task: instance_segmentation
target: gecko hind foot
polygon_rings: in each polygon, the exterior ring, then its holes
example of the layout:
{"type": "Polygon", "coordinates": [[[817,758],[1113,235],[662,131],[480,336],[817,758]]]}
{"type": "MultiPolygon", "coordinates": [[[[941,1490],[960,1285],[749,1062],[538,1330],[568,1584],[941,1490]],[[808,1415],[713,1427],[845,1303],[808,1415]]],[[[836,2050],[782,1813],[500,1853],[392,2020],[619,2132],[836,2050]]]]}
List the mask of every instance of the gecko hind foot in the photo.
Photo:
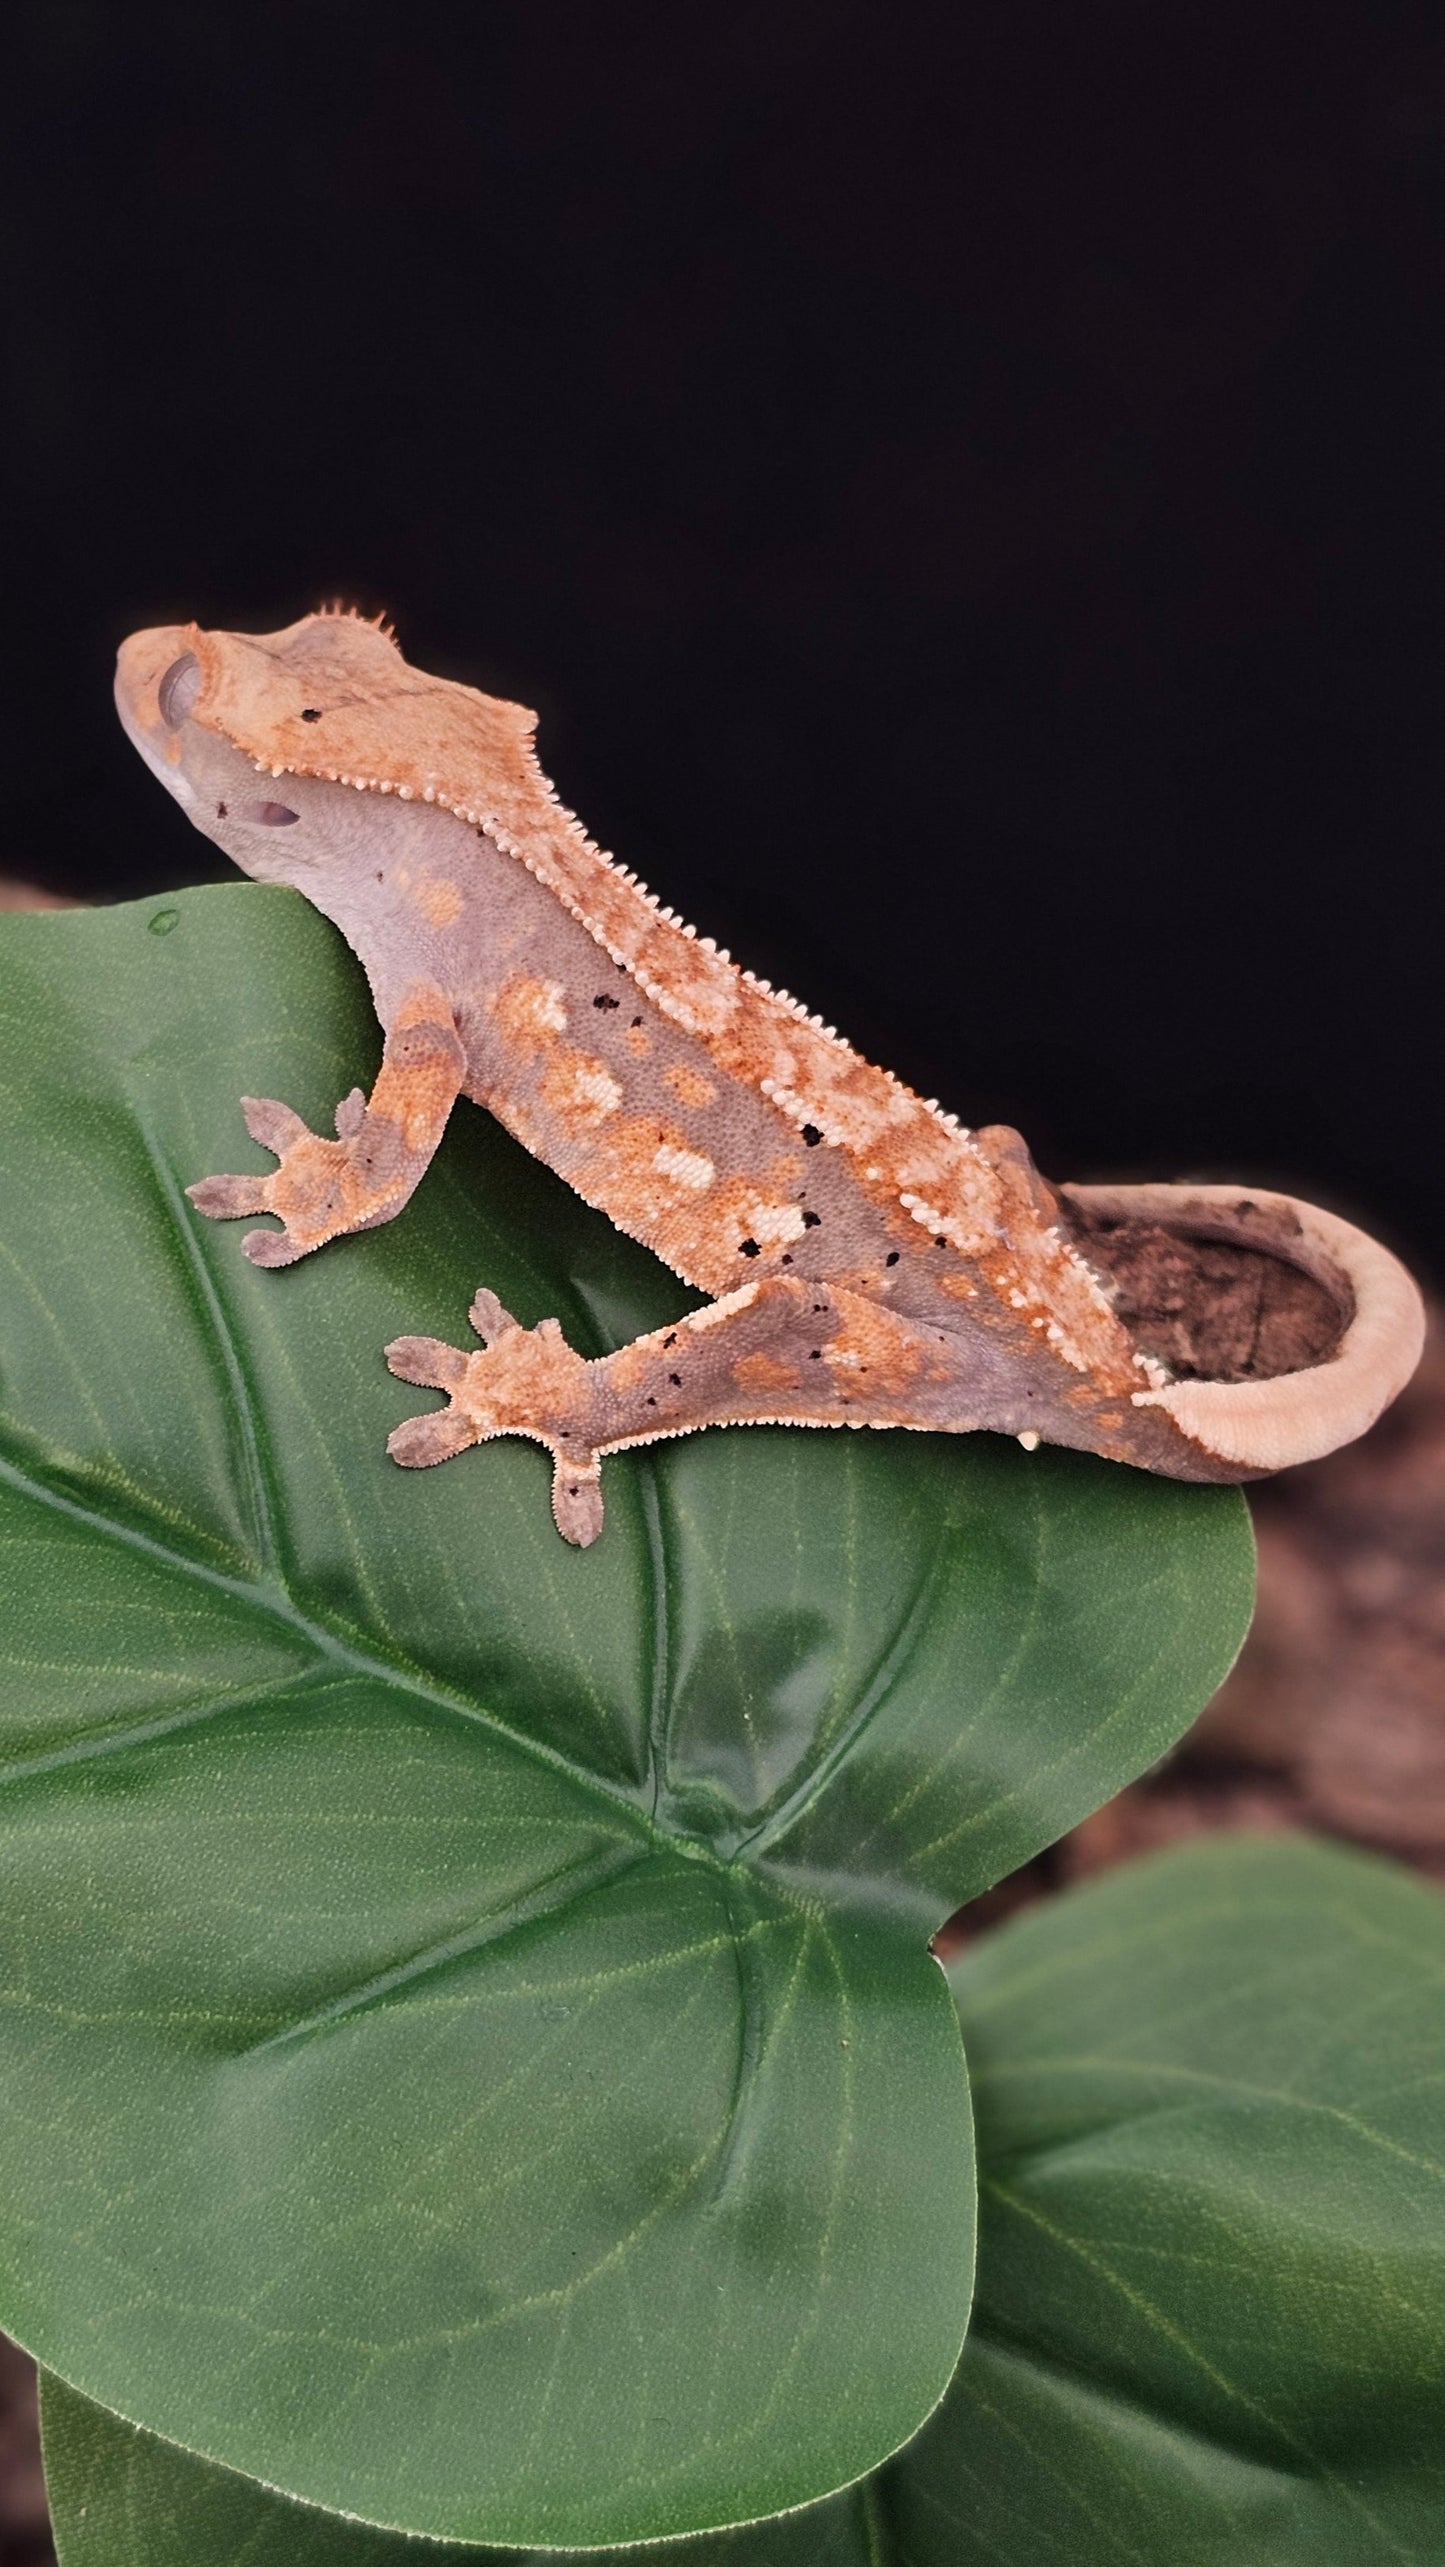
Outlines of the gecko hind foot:
{"type": "Polygon", "coordinates": [[[469,1317],[485,1347],[471,1355],[431,1337],[400,1337],[384,1350],[389,1368],[399,1379],[448,1392],[449,1407],[403,1421],[388,1439],[387,1452],[404,1467],[425,1467],[499,1435],[518,1434],[545,1445],[553,1459],[552,1509],[559,1532],[576,1547],[588,1547],[602,1530],[601,1462],[585,1430],[591,1382],[586,1362],[567,1345],[556,1319],[544,1319],[535,1329],[523,1329],[486,1288],[474,1298],[469,1317]]]}

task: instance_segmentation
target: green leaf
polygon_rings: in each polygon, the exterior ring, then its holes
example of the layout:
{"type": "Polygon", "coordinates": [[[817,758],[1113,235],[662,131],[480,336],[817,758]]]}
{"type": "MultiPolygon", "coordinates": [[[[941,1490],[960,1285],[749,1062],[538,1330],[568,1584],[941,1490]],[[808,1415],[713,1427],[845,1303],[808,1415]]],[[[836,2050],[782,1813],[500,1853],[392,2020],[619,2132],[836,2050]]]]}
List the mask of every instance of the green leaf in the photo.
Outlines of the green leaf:
{"type": "Polygon", "coordinates": [[[958,2567],[1114,2567],[1314,2567],[1438,2561],[1445,2553],[1445,1900],[1392,1866],[1300,1841],[1233,1839],[1153,1859],[1042,1909],[971,1951],[953,1972],[973,2078],[982,2174],[979,2292],[966,2357],[942,2416],[909,2457],[899,2556],[958,2567]],[[927,2546],[941,2520],[951,2523],[946,2552],[927,2546]]]}
{"type": "MultiPolygon", "coordinates": [[[[1292,1841],[1238,1840],[1190,1847],[1063,1898],[984,1943],[954,1973],[979,2087],[983,2189],[979,2310],[949,2397],[916,2443],[870,2482],[799,2516],[645,2553],[668,2567],[1142,2567],[1355,2567],[1438,2560],[1445,2550],[1445,2219],[1445,1902],[1386,1866],[1292,1841]]],[[[121,2424],[48,2379],[42,2392],[48,2471],[63,2567],[423,2567],[463,2567],[476,2550],[428,2550],[309,2514],[121,2424]]]]}
{"type": "MultiPolygon", "coordinates": [[[[307,2509],[121,2421],[48,2374],[42,2374],[41,2399],[47,2482],[60,2567],[555,2567],[557,2551],[480,2549],[468,2544],[421,2542],[307,2509]]],[[[635,2567],[881,2567],[877,2484],[867,2481],[821,2504],[754,2526],[619,2551],[583,2553],[600,2567],[612,2560],[635,2567]]]]}
{"type": "Polygon", "coordinates": [[[386,1433],[416,1402],[380,1353],[398,1331],[456,1336],[477,1283],[593,1351],[683,1307],[679,1286],[467,1107],[403,1219],[280,1274],[259,1273],[181,1191],[197,1175],[254,1161],[236,1109],[241,1091],[282,1096],[318,1127],[379,1050],[358,972],[332,932],[295,894],[246,884],[106,913],[4,921],[0,1066],[0,1537],[6,1545],[0,1772],[0,2319],[79,2389],[161,2434],[295,2495],[412,2532],[513,2544],[597,2544],[708,2528],[811,2500],[865,2472],[912,2433],[945,2389],[967,2321],[974,2194],[958,2025],[926,1940],[949,1909],[1049,1840],[1167,1746],[1220,1679],[1248,1614],[1249,1536],[1239,1498],[992,1440],[716,1432],[609,1464],[605,1536],[581,1555],[554,1534],[541,1454],[503,1443],[416,1475],[385,1459],[386,1433]]]}

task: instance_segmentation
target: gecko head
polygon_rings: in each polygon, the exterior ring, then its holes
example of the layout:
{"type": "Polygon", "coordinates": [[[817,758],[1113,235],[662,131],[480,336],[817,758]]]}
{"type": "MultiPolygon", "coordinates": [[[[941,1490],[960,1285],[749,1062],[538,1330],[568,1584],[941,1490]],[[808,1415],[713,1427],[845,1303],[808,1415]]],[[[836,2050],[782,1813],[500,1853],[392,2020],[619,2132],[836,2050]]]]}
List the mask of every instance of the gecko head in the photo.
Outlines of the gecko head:
{"type": "MultiPolygon", "coordinates": [[[[193,625],[149,628],[127,638],[118,654],[114,696],[122,726],[154,775],[180,804],[196,827],[222,847],[243,871],[261,879],[302,880],[324,859],[329,832],[315,828],[317,787],[309,777],[286,772],[279,761],[264,762],[237,736],[226,698],[235,688],[234,653],[249,646],[258,655],[290,636],[246,637],[210,632],[193,625]]],[[[298,722],[319,721],[320,711],[302,701],[308,694],[325,700],[325,652],[314,652],[292,680],[298,722]]],[[[307,628],[333,619],[307,618],[307,628]]]]}
{"type": "Polygon", "coordinates": [[[121,720],[140,753],[193,819],[250,870],[262,870],[212,824],[215,800],[212,760],[222,744],[249,762],[253,775],[247,798],[302,809],[296,793],[306,782],[450,810],[475,823],[498,814],[508,825],[549,806],[550,790],[536,768],[532,742],[536,716],[526,708],[408,667],[388,627],[339,607],[320,610],[273,634],[248,634],[177,624],[134,634],[120,650],[115,693],[121,720]],[[257,796],[255,776],[278,789],[257,796]]]}
{"type": "Polygon", "coordinates": [[[457,684],[408,670],[389,628],[343,608],[324,608],[273,634],[245,634],[180,624],[132,634],[119,651],[115,693],[121,723],[147,764],[192,820],[247,873],[313,890],[319,873],[334,869],[355,837],[358,792],[367,804],[454,806],[459,796],[445,787],[443,769],[468,725],[478,738],[461,740],[465,771],[489,774],[500,759],[509,779],[530,785],[531,714],[457,684]]]}
{"type": "Polygon", "coordinates": [[[460,905],[452,858],[444,853],[436,901],[429,905],[420,880],[434,876],[438,824],[467,833],[481,821],[469,798],[484,791],[504,813],[548,801],[530,749],[534,717],[525,709],[408,668],[388,629],[340,607],[320,610],[273,634],[248,634],[177,624],[137,632],[119,650],[115,690],[120,721],[142,758],[195,825],[252,877],[291,884],[335,917],[342,901],[351,916],[412,896],[421,928],[443,934],[460,905]]]}

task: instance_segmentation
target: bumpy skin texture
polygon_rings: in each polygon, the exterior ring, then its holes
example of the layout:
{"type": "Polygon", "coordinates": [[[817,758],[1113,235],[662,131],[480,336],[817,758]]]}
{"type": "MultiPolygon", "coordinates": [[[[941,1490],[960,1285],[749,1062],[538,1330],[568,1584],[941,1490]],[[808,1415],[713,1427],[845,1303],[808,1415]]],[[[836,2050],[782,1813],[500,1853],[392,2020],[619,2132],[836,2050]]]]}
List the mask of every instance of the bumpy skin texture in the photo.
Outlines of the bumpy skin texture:
{"type": "MultiPolygon", "coordinates": [[[[130,737],[200,828],[251,874],[294,884],[339,927],[366,967],[386,1043],[372,1097],[353,1091],[337,1109],[335,1139],[312,1134],[284,1104],[242,1099],[248,1127],[280,1160],[271,1177],[211,1176],[189,1191],[215,1217],[270,1211],[283,1225],[243,1240],[255,1262],[275,1267],[398,1213],[424,1172],[459,1093],[483,1105],[588,1200],[713,1300],[693,1317],[591,1364],[567,1347],[555,1320],[521,1330],[484,1288],[471,1313],[483,1350],[402,1337],[387,1350],[395,1373],[449,1392],[449,1406],[400,1427],[389,1448],[406,1465],[436,1462],[499,1433],[531,1435],[554,1453],[554,1512],[569,1540],[586,1543],[601,1529],[600,1458],[610,1451],[719,1422],[1006,1430],[1196,1480],[1243,1479],[1343,1440],[1391,1397],[1418,1358],[1418,1297],[1399,1266],[1360,1234],[1283,1198],[1239,1198],[1249,1245],[1307,1269],[1333,1299],[1343,1332],[1329,1361],[1269,1382],[1171,1384],[1116,1311],[1107,1284],[1070,1238],[1070,1203],[1043,1183],[1013,1131],[968,1132],[683,925],[591,844],[536,767],[528,712],[409,668],[387,631],[349,614],[323,612],[267,637],[167,627],[134,635],[120,653],[116,700],[130,737]],[[1269,1434],[1249,1422],[1269,1393],[1269,1434]]],[[[1229,1236],[1230,1214],[1218,1191],[1149,1188],[1149,1220],[1229,1236]]],[[[1111,1224],[1128,1220],[1128,1189],[1109,1197],[1111,1224]]]]}

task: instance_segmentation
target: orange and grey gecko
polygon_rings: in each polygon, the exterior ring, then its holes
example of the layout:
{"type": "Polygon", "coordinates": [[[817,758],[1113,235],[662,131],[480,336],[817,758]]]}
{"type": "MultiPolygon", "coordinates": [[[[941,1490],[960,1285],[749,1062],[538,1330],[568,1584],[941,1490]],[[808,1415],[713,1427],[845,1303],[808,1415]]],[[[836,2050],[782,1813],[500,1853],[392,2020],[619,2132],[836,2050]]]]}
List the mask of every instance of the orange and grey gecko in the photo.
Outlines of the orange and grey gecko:
{"type": "Polygon", "coordinates": [[[568,1346],[555,1319],[522,1329],[484,1287],[469,1313],[481,1350],[403,1336],[386,1349],[396,1375],[449,1393],[449,1405],[399,1427],[388,1449],[404,1465],[435,1463],[499,1434],[531,1436],[552,1452],[555,1520],[571,1542],[589,1544],[602,1528],[602,1456],[718,1423],[990,1430],[1077,1447],[1183,1479],[1239,1481],[1316,1455],[1361,1433],[1414,1370],[1423,1333],[1419,1295],[1397,1260],[1355,1228],[1291,1198],[1225,1187],[1050,1188],[1007,1127],[968,1132],[684,924],[590,842],[536,766],[529,712],[409,667],[386,628],[336,610],[263,636],[170,627],[137,633],[120,652],[116,696],[127,733],[194,822],[250,875],[290,883],[337,925],[366,968],[386,1042],[376,1085],[337,1106],[335,1139],[313,1134],[285,1104],[242,1099],[248,1130],[280,1160],[270,1176],[211,1176],[189,1190],[207,1215],[277,1214],[242,1243],[256,1264],[276,1267],[400,1212],[429,1162],[459,1094],[487,1107],[535,1155],[711,1300],[691,1316],[591,1363],[568,1346]],[[1220,1298],[1248,1324],[1219,1336],[1220,1298]]]}

